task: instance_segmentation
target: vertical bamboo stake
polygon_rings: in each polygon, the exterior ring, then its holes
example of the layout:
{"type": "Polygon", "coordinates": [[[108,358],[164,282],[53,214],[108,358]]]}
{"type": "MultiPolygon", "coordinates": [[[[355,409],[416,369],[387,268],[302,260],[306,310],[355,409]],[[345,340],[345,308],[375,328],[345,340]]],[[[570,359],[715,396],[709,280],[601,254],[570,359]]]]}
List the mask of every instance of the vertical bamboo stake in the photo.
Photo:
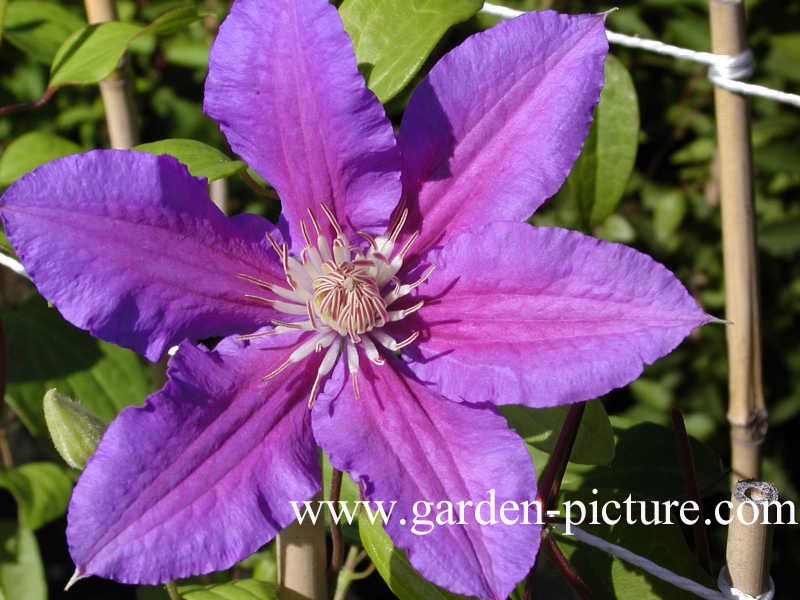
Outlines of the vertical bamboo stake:
{"type": "Polygon", "coordinates": [[[767,517],[770,506],[778,501],[778,493],[775,487],[770,484],[759,481],[748,480],[738,482],[733,488],[731,521],[729,525],[726,553],[726,565],[729,581],[734,588],[753,597],[758,597],[769,589],[769,569],[772,541],[772,528],[767,517]]]}
{"type": "MultiPolygon", "coordinates": [[[[728,418],[731,428],[731,437],[733,482],[739,479],[757,479],[760,475],[760,448],[766,432],[766,412],[761,385],[761,365],[758,314],[750,137],[747,101],[743,96],[715,87],[718,156],[720,163],[720,178],[726,309],[726,315],[731,324],[727,326],[729,377],[729,403],[728,418]]],[[[744,9],[740,0],[710,0],[710,18],[713,53],[735,55],[745,50],[744,9]]]]}
{"type": "MultiPolygon", "coordinates": [[[[120,66],[106,79],[100,83],[100,89],[105,111],[110,140],[112,148],[126,149],[136,145],[138,136],[135,124],[135,114],[129,82],[126,78],[124,65],[125,57],[123,56],[120,66]]],[[[92,24],[116,20],[116,13],[114,0],[84,0],[84,4],[88,22],[92,24]]]]}
{"type": "MultiPolygon", "coordinates": [[[[281,589],[280,596],[282,600],[323,600],[327,599],[325,527],[324,519],[320,518],[315,525],[307,517],[302,524],[295,521],[278,535],[277,542],[278,581],[281,589]]],[[[321,501],[321,495],[317,494],[311,502],[321,501]]]]}

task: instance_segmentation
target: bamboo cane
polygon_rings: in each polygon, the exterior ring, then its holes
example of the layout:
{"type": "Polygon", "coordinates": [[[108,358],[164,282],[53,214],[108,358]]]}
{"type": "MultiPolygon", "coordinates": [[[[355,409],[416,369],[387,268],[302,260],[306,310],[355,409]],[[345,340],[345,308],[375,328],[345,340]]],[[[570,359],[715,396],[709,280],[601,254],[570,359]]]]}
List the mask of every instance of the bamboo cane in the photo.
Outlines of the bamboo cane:
{"type": "Polygon", "coordinates": [[[728,578],[733,587],[753,597],[758,597],[769,589],[769,570],[772,541],[772,527],[767,518],[770,506],[778,501],[778,493],[775,487],[770,484],[759,481],[748,480],[739,482],[733,487],[731,521],[729,525],[726,553],[726,566],[728,578]]]}
{"type": "MultiPolygon", "coordinates": [[[[281,590],[280,596],[282,600],[323,600],[327,598],[325,528],[324,520],[320,518],[315,525],[307,518],[302,524],[296,521],[283,530],[278,536],[277,543],[278,580],[281,590]]],[[[311,501],[315,502],[321,500],[321,495],[317,495],[311,501]]]]}
{"type": "MultiPolygon", "coordinates": [[[[100,89],[105,111],[111,147],[119,149],[127,149],[137,144],[138,139],[135,114],[129,82],[125,74],[125,55],[119,66],[110,76],[100,83],[100,89]]],[[[116,20],[116,12],[113,0],[84,0],[85,10],[89,24],[99,23],[116,20]]]]}
{"type": "MultiPolygon", "coordinates": [[[[729,375],[729,403],[728,418],[731,429],[731,462],[734,482],[740,479],[757,479],[760,475],[760,451],[766,432],[766,412],[761,385],[761,352],[759,335],[750,135],[747,100],[743,96],[715,87],[715,99],[720,180],[726,308],[726,316],[731,323],[727,328],[729,375]]],[[[744,9],[740,0],[710,0],[710,19],[713,51],[719,54],[736,55],[746,49],[744,30],[744,9]]]]}

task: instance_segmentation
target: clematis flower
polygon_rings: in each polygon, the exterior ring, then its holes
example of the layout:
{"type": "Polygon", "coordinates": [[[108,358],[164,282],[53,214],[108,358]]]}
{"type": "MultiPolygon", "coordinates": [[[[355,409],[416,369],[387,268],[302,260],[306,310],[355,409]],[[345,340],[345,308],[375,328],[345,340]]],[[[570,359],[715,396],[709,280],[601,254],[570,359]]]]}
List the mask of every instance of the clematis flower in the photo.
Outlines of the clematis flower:
{"type": "Polygon", "coordinates": [[[474,35],[439,61],[411,96],[397,137],[375,96],[367,89],[337,12],[326,0],[236,0],[212,49],[203,107],[220,124],[233,150],[277,189],[283,205],[278,225],[251,214],[226,218],[207,197],[206,184],[171,157],[123,151],[96,151],[56,160],[19,179],[3,196],[0,211],[9,238],[39,290],[71,323],[156,361],[175,343],[181,347],[169,363],[167,384],[141,407],[127,408],[112,422],[77,483],[68,511],[68,541],[78,576],[97,575],[128,583],[151,584],[229,567],[264,544],[295,519],[291,502],[307,500],[321,489],[317,445],[358,483],[365,499],[398,502],[385,530],[426,578],[457,593],[502,599],[533,565],[541,532],[537,525],[482,524],[470,516],[421,536],[411,532],[415,502],[524,502],[536,498],[535,472],[523,442],[498,413],[496,405],[552,406],[593,398],[634,380],[646,364],[669,352],[707,317],[668,269],[632,249],[561,229],[532,227],[523,221],[560,187],[581,149],[599,94],[607,45],[602,16],[531,13],[474,35]],[[223,336],[213,351],[195,342],[223,336]]]}

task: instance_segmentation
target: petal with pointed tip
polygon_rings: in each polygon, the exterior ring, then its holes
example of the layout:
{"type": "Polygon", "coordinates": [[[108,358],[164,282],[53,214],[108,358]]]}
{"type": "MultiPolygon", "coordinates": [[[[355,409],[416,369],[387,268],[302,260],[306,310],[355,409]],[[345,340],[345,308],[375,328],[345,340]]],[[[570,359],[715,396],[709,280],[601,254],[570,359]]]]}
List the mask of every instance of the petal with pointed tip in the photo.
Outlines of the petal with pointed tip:
{"type": "Polygon", "coordinates": [[[228,337],[212,352],[184,343],[169,363],[169,382],[141,407],[128,407],[112,422],[76,485],[69,508],[67,533],[70,551],[81,576],[93,574],[126,583],[153,584],[226,568],[258,549],[295,518],[290,500],[305,501],[320,489],[319,465],[307,407],[308,392],[315,373],[315,365],[294,363],[279,377],[263,383],[262,376],[282,363],[296,345],[298,336],[260,339],[248,344],[228,337]]]}
{"type": "Polygon", "coordinates": [[[99,150],[51,161],[15,182],[0,199],[0,214],[10,241],[41,294],[56,306],[66,319],[96,336],[130,348],[156,361],[166,349],[187,338],[196,339],[257,330],[277,315],[271,308],[246,299],[245,294],[257,293],[258,289],[235,275],[243,273],[274,283],[284,283],[282,268],[264,238],[266,232],[278,233],[268,221],[252,214],[228,220],[209,199],[205,179],[192,177],[184,166],[168,155],[155,156],[144,152],[99,150]]]}
{"type": "Polygon", "coordinates": [[[237,0],[220,29],[209,58],[209,73],[206,81],[204,107],[208,115],[218,121],[232,148],[277,190],[290,228],[292,245],[296,252],[304,246],[299,223],[309,208],[323,221],[318,205],[329,204],[350,236],[359,230],[382,234],[401,193],[400,162],[392,127],[380,104],[359,73],[351,41],[344,30],[336,9],[326,0],[237,0]]]}
{"type": "Polygon", "coordinates": [[[437,268],[420,293],[428,300],[416,316],[416,327],[425,331],[417,346],[418,356],[408,365],[422,380],[433,383],[438,392],[451,399],[500,404],[521,404],[539,408],[594,398],[638,378],[644,366],[672,351],[693,329],[711,320],[670,271],[649,257],[623,245],[601,241],[575,232],[554,228],[535,228],[526,224],[496,223],[477,232],[456,236],[437,256],[430,256],[437,268]]]}
{"type": "MultiPolygon", "coordinates": [[[[360,369],[360,398],[355,399],[344,367],[340,364],[311,411],[314,434],[336,468],[348,472],[361,487],[366,500],[383,500],[385,508],[397,501],[385,529],[396,545],[405,549],[412,565],[427,579],[454,592],[486,598],[504,598],[531,567],[538,549],[541,530],[534,507],[530,506],[528,524],[509,525],[499,521],[498,513],[505,502],[524,503],[536,498],[536,484],[533,466],[524,444],[492,407],[454,403],[436,396],[412,377],[394,357],[388,356],[386,366],[374,366],[366,360],[360,369]],[[420,519],[434,519],[446,506],[439,502],[454,502],[453,524],[435,525],[429,532],[420,519]],[[481,525],[490,521],[492,493],[496,523],[481,525]],[[424,515],[422,503],[429,502],[430,513],[424,515]],[[459,502],[464,502],[464,518],[461,522],[459,502]],[[474,514],[479,502],[483,502],[480,515],[474,514]],[[415,520],[415,509],[423,516],[415,520]]],[[[522,507],[516,516],[522,519],[522,507]]]]}
{"type": "Polygon", "coordinates": [[[403,117],[399,137],[403,166],[404,191],[410,212],[408,231],[421,230],[414,252],[421,252],[433,244],[443,243],[449,235],[482,222],[501,220],[523,221],[560,188],[579,153],[586,136],[603,81],[603,62],[608,48],[602,15],[566,15],[549,12],[531,12],[472,36],[440,60],[414,92],[403,117]]]}

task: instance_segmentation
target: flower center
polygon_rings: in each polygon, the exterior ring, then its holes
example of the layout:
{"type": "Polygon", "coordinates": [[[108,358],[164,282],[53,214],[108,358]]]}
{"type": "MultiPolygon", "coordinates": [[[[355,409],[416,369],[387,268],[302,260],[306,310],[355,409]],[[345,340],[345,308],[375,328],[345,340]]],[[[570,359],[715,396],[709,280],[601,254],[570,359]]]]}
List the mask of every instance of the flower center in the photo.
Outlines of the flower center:
{"type": "Polygon", "coordinates": [[[313,353],[325,351],[309,399],[309,407],[313,403],[322,377],[330,372],[340,354],[345,354],[355,394],[358,398],[358,367],[361,353],[376,365],[384,365],[383,352],[397,352],[417,339],[419,332],[415,332],[399,342],[383,329],[387,324],[401,320],[423,307],[421,301],[405,307],[395,307],[396,303],[407,304],[403,300],[429,277],[433,270],[431,265],[418,280],[403,284],[397,276],[406,255],[417,236],[416,232],[396,251],[397,240],[407,217],[407,211],[402,211],[385,236],[375,237],[363,233],[359,234],[369,243],[366,249],[350,244],[331,211],[324,204],[320,207],[332,228],[333,239],[329,240],[310,209],[308,214],[316,239],[313,239],[305,222],[300,225],[306,244],[298,257],[289,255],[288,246],[268,237],[283,266],[288,287],[274,285],[247,274],[238,274],[239,277],[272,293],[272,298],[248,294],[247,298],[264,303],[287,315],[287,320],[273,320],[274,330],[239,337],[245,339],[300,330],[313,332],[279,367],[263,378],[269,379],[277,375],[291,364],[302,360],[313,353]]]}
{"type": "Polygon", "coordinates": [[[340,334],[349,336],[354,339],[376,327],[381,327],[386,323],[388,316],[385,302],[378,289],[374,276],[370,271],[374,264],[370,261],[346,262],[339,265],[329,261],[322,265],[327,274],[320,275],[313,280],[314,299],[313,303],[315,311],[325,323],[340,334]]]}

